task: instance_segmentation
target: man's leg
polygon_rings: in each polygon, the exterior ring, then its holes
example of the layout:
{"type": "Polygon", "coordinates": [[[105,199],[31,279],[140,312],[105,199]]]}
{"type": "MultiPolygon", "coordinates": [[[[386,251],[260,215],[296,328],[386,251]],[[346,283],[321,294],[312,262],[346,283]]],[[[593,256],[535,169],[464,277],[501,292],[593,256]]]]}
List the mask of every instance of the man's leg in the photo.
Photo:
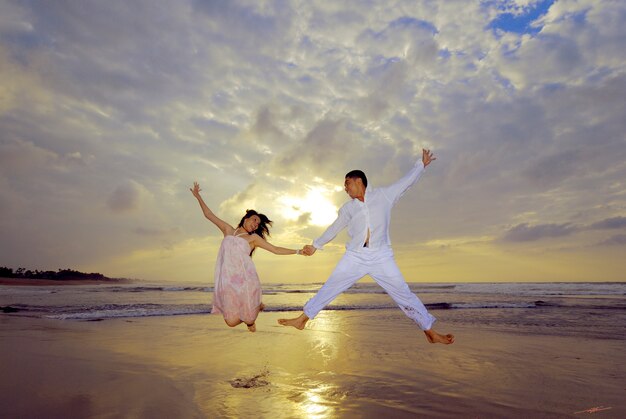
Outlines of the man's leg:
{"type": "Polygon", "coordinates": [[[303,312],[299,317],[290,319],[279,319],[278,323],[282,325],[295,327],[302,330],[308,321],[316,316],[322,309],[336,298],[340,294],[352,286],[357,281],[365,275],[367,267],[362,264],[352,253],[348,251],[339,262],[328,279],[316,294],[305,304],[303,312]]]}
{"type": "Polygon", "coordinates": [[[382,257],[377,257],[373,262],[370,274],[375,281],[385,289],[385,290],[407,316],[417,323],[424,332],[430,343],[453,343],[454,339],[454,335],[441,335],[433,330],[432,325],[436,321],[435,317],[431,315],[418,297],[411,292],[400,271],[393,257],[393,253],[390,250],[389,253],[383,253],[382,257]]]}

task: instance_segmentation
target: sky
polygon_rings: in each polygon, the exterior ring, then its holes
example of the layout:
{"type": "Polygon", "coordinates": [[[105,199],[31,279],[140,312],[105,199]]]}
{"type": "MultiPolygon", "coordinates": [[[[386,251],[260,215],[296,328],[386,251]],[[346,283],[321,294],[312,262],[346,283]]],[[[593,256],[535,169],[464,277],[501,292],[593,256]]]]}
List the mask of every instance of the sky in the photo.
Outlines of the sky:
{"type": "MultiPolygon", "coordinates": [[[[66,267],[110,276],[174,282],[211,282],[222,233],[203,216],[189,189],[198,180],[206,204],[231,225],[237,223],[246,209],[255,208],[273,220],[270,243],[297,249],[320,235],[348,198],[343,189],[344,174],[353,169],[364,170],[372,188],[392,183],[410,169],[426,147],[438,158],[392,210],[391,236],[398,266],[410,282],[625,281],[626,265],[626,2],[620,0],[366,1],[116,1],[75,0],[48,2],[0,0],[0,266],[53,270],[66,267]]],[[[345,250],[346,234],[342,233],[314,257],[277,256],[259,249],[253,257],[263,283],[323,283],[345,250]]]]}

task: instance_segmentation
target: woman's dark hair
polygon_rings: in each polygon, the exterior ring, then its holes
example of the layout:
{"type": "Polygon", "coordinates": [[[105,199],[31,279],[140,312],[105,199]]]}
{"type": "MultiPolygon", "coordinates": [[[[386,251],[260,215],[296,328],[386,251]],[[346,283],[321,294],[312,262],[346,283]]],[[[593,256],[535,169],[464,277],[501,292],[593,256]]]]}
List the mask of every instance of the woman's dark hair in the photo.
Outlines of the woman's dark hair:
{"type": "Polygon", "coordinates": [[[347,178],[353,179],[357,178],[361,179],[364,186],[367,187],[367,180],[366,176],[364,172],[360,170],[352,170],[345,175],[346,180],[347,178]]]}
{"type": "MultiPolygon", "coordinates": [[[[261,237],[265,239],[266,236],[270,236],[269,228],[272,224],[272,222],[266,215],[256,212],[258,211],[248,209],[238,225],[238,227],[242,227],[245,220],[251,217],[256,215],[260,218],[260,222],[258,228],[254,231],[248,234],[253,234],[255,233],[261,237]]],[[[250,256],[251,256],[256,248],[250,251],[250,256]]]]}

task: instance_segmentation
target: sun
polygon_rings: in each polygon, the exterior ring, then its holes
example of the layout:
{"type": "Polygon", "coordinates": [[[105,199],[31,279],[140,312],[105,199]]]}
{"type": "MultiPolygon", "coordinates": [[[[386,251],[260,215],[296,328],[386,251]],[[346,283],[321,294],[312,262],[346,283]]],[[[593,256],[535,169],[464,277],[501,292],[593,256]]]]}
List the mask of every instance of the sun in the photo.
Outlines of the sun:
{"type": "Polygon", "coordinates": [[[296,220],[306,214],[310,214],[309,224],[319,226],[328,226],[337,218],[337,208],[332,202],[330,198],[331,194],[335,192],[336,189],[319,186],[307,186],[306,193],[302,196],[287,195],[278,199],[278,202],[281,214],[287,219],[296,220]]]}

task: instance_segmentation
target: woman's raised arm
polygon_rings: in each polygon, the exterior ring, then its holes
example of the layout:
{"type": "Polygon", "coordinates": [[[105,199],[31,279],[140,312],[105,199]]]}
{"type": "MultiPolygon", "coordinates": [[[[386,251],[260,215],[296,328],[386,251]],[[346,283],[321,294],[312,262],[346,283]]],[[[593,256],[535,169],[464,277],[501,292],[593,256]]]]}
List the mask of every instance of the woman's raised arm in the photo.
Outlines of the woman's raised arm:
{"type": "Polygon", "coordinates": [[[208,207],[203,200],[200,194],[201,190],[199,184],[196,182],[194,182],[194,187],[189,189],[193,195],[198,201],[203,212],[206,218],[216,225],[220,229],[224,235],[231,234],[234,230],[234,228],[224,221],[215,215],[208,207]]]}

